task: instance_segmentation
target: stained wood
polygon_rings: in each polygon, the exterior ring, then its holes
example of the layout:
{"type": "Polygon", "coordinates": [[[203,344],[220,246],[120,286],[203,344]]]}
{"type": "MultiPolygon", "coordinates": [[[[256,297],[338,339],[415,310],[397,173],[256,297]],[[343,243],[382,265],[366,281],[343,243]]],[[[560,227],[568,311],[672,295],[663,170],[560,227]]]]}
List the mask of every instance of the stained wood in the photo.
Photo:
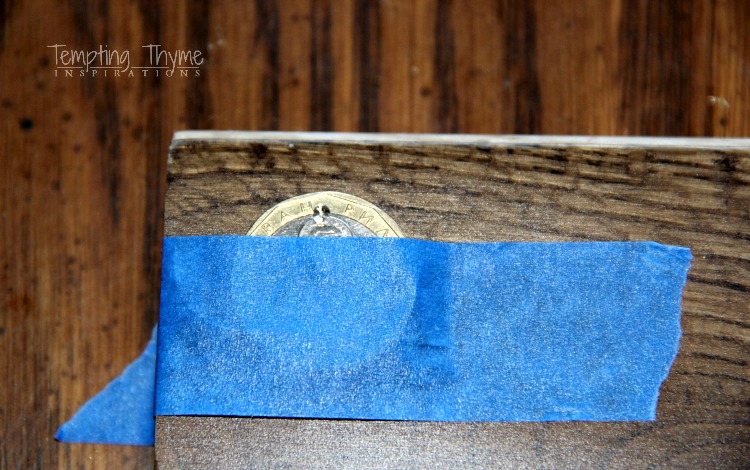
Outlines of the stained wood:
{"type": "MultiPolygon", "coordinates": [[[[0,4],[0,108],[3,112],[0,165],[2,230],[0,289],[0,468],[146,468],[154,462],[151,449],[56,444],[52,437],[57,427],[141,353],[156,320],[167,148],[176,129],[223,129],[625,135],[750,136],[748,2],[695,0],[675,2],[567,0],[563,1],[489,0],[348,1],[310,0],[151,2],[58,2],[41,0],[0,4]],[[144,60],[142,45],[160,44],[169,49],[201,49],[207,60],[196,78],[55,78],[52,44],[65,44],[75,50],[96,50],[101,45],[131,51],[133,63],[144,60]]],[[[744,164],[726,160],[724,173],[695,169],[718,185],[713,193],[732,194],[744,185],[744,164]]],[[[539,227],[555,226],[530,187],[524,200],[514,199],[517,208],[526,207],[528,237],[539,227]]],[[[738,323],[716,321],[702,331],[702,341],[728,345],[745,352],[747,344],[733,336],[738,323]]],[[[637,204],[626,201],[638,192],[641,163],[635,162],[631,179],[610,187],[623,211],[637,211],[637,204]]],[[[719,291],[699,297],[728,307],[737,306],[719,291]]],[[[720,399],[732,386],[715,380],[709,394],[720,399]]],[[[700,205],[689,184],[676,197],[700,205]]],[[[723,219],[719,197],[712,198],[716,219],[723,219]]],[[[380,192],[393,177],[388,175],[368,193],[380,192]]],[[[426,197],[438,197],[438,177],[426,197]]],[[[529,167],[520,182],[533,179],[534,167],[529,167]]],[[[559,198],[579,203],[571,190],[559,198]]],[[[610,234],[615,229],[597,228],[597,233],[610,234]]],[[[405,168],[393,168],[390,174],[399,176],[405,168]]],[[[716,270],[733,280],[733,271],[716,270]]],[[[562,188],[576,189],[561,179],[562,188]]]]}
{"type": "Polygon", "coordinates": [[[162,468],[267,466],[374,468],[432,467],[589,466],[743,466],[750,450],[750,416],[746,398],[750,392],[748,369],[750,257],[747,240],[750,235],[750,140],[721,141],[653,139],[585,140],[560,138],[455,136],[454,143],[444,136],[351,135],[188,132],[176,135],[170,154],[165,220],[165,235],[243,234],[262,213],[279,201],[304,193],[325,190],[343,191],[376,203],[395,219],[407,237],[449,241],[588,241],[649,240],[690,247],[694,257],[684,294],[681,350],[661,393],[655,423],[424,423],[194,417],[157,417],[156,457],[162,468]]]}

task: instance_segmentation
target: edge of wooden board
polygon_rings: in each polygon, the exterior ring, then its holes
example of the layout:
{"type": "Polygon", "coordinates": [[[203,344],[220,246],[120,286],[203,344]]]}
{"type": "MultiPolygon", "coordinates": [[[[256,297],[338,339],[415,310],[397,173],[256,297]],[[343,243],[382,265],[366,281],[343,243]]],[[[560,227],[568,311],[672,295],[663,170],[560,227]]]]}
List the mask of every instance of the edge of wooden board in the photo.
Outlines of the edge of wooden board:
{"type": "Polygon", "coordinates": [[[454,144],[478,144],[502,146],[574,146],[597,147],[659,147],[705,149],[750,149],[750,138],[704,138],[670,137],[575,136],[559,135],[493,135],[471,134],[439,134],[316,132],[254,131],[238,131],[232,130],[220,131],[187,130],[174,132],[172,145],[182,141],[196,140],[213,141],[237,141],[338,142],[371,143],[394,143],[403,142],[433,144],[437,143],[454,144]]]}

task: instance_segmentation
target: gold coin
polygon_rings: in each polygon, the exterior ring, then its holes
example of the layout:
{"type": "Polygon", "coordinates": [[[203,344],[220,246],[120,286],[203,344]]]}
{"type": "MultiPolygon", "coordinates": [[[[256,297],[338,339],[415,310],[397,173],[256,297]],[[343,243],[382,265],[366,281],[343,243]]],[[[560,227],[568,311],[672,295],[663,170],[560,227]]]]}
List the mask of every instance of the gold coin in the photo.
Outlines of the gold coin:
{"type": "Polygon", "coordinates": [[[326,191],[296,196],[281,202],[264,213],[253,225],[247,235],[282,236],[387,237],[404,237],[394,220],[378,207],[360,198],[340,192],[326,191]]]}

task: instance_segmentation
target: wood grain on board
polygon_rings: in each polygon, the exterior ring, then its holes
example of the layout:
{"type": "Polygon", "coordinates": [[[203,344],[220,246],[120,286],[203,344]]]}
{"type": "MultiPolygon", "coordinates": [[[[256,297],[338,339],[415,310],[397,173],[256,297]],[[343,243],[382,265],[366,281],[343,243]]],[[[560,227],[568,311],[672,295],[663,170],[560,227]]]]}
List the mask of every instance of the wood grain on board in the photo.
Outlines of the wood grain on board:
{"type": "Polygon", "coordinates": [[[670,141],[633,140],[626,145],[543,143],[533,138],[511,141],[435,142],[428,136],[392,136],[373,141],[358,135],[356,141],[327,140],[325,135],[257,137],[250,133],[229,138],[219,133],[202,133],[185,140],[178,134],[170,152],[165,220],[165,235],[244,234],[261,214],[273,205],[295,195],[324,190],[344,191],[375,203],[395,219],[406,236],[447,241],[573,241],[652,240],[691,248],[694,257],[684,294],[681,349],[673,369],[662,388],[656,423],[424,423],[232,418],[220,417],[157,417],[156,460],[165,468],[207,465],[212,467],[293,466],[380,468],[389,467],[508,467],[517,465],[565,467],[627,465],[640,466],[743,466],[750,450],[748,353],[750,286],[750,149],[728,147],[711,149],[669,145],[670,141]]]}
{"type": "MultiPolygon", "coordinates": [[[[452,0],[382,1],[289,0],[160,2],[42,1],[0,3],[0,107],[3,113],[0,168],[2,229],[0,289],[0,468],[144,468],[153,464],[153,449],[87,445],[63,445],[53,441],[54,430],[141,353],[157,317],[167,149],[175,129],[209,129],[629,135],[742,137],[750,135],[750,31],[750,3],[743,0],[631,1],[452,0]],[[148,44],[158,44],[168,51],[200,50],[206,61],[190,76],[59,76],[53,44],[77,51],[128,50],[133,67],[145,64],[148,44]]],[[[507,205],[525,213],[524,223],[500,214],[499,236],[548,237],[574,223],[546,218],[551,202],[526,183],[553,175],[571,220],[587,220],[605,207],[586,190],[593,166],[536,159],[534,164],[502,177],[489,196],[512,195],[507,205]],[[581,172],[557,175],[566,164],[581,172]],[[503,177],[519,184],[512,192],[503,177]]],[[[726,232],[734,213],[722,211],[721,197],[730,201],[747,188],[745,161],[706,156],[708,162],[679,167],[696,174],[664,208],[672,218],[705,242],[716,227],[726,232]],[[697,216],[702,225],[686,227],[697,216]]],[[[628,220],[636,213],[639,231],[658,231],[669,239],[680,230],[646,223],[656,215],[638,212],[634,200],[660,198],[661,192],[641,193],[640,180],[649,180],[648,165],[633,157],[628,178],[607,184],[610,209],[624,211],[618,218],[577,236],[608,236],[636,229],[628,220]]],[[[746,318],[726,322],[715,312],[695,331],[707,344],[731,346],[739,354],[747,354],[746,318]]],[[[731,311],[747,289],[743,269],[710,263],[706,267],[726,280],[705,296],[692,295],[691,302],[711,302],[731,311]]],[[[411,234],[444,229],[445,207],[437,219],[419,211],[439,198],[440,176],[436,175],[425,195],[412,208],[401,202],[411,234]]],[[[705,376],[670,378],[703,384],[683,398],[691,403],[697,390],[715,403],[740,395],[747,404],[747,390],[730,378],[705,376]]],[[[398,201],[384,189],[403,175],[408,155],[362,194],[387,205],[398,201]]],[[[731,446],[733,429],[718,423],[709,440],[690,447],[695,454],[723,439],[731,446]]],[[[748,420],[748,409],[721,408],[740,426],[748,420]]],[[[445,166],[476,171],[476,163],[457,161],[445,166]]],[[[747,235],[747,218],[733,229],[739,239],[747,235]]],[[[732,253],[737,241],[710,248],[732,253]]],[[[470,193],[444,196],[475,202],[470,193]]],[[[448,227],[445,237],[459,236],[461,229],[448,227]]],[[[702,356],[727,368],[739,365],[702,356]]],[[[410,181],[393,190],[405,195],[410,181]]],[[[703,413],[711,417],[719,408],[709,406],[703,413]]],[[[733,256],[747,255],[743,244],[733,256]]],[[[268,192],[269,202],[282,195],[268,192]]],[[[453,217],[468,219],[460,210],[453,217]]]]}

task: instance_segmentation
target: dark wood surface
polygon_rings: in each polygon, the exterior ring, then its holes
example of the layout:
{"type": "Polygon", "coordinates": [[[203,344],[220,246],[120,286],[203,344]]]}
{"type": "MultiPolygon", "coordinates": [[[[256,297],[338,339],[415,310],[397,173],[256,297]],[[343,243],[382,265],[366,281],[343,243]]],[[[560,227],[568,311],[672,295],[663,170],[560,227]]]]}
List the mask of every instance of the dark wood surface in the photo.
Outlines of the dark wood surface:
{"type": "MultiPolygon", "coordinates": [[[[750,4],[742,0],[646,2],[534,1],[286,1],[165,3],[89,1],[65,3],[43,0],[34,2],[4,1],[0,6],[0,98],[4,119],[2,145],[2,253],[0,337],[0,465],[4,468],[145,467],[153,463],[153,449],[57,444],[52,437],[57,427],[141,353],[157,317],[160,250],[167,147],[175,129],[229,129],[633,135],[749,136],[750,4]],[[131,51],[133,64],[145,61],[143,45],[160,44],[170,50],[201,50],[206,60],[195,77],[55,77],[54,43],[89,52],[102,46],[131,51]]],[[[669,378],[706,383],[703,392],[713,404],[734,396],[742,406],[724,408],[735,424],[695,425],[715,430],[713,441],[697,441],[688,451],[698,455],[713,442],[730,442],[748,425],[747,386],[722,375],[669,378]]],[[[714,216],[703,215],[705,221],[735,217],[720,200],[747,190],[745,161],[728,158],[711,164],[725,171],[709,171],[705,177],[714,184],[714,216]]],[[[743,318],[707,320],[701,342],[729,344],[738,354],[725,366],[747,371],[747,313],[743,318]]],[[[707,300],[732,309],[746,305],[746,266],[721,273],[726,279],[707,300]]],[[[680,189],[676,221],[705,206],[692,184],[680,189]]],[[[640,194],[638,185],[620,184],[611,190],[625,199],[615,205],[628,213],[627,197],[659,197],[640,194]]],[[[732,256],[747,258],[747,214],[733,231],[742,243],[732,256]]],[[[532,199],[521,204],[537,221],[545,209],[532,199]]],[[[530,167],[525,174],[541,178],[547,170],[530,167]]],[[[574,185],[565,198],[578,198],[574,185]]],[[[704,224],[691,228],[700,235],[704,224]]],[[[721,358],[702,358],[722,364],[721,358]]],[[[698,399],[688,392],[686,402],[698,399]]]]}
{"type": "Polygon", "coordinates": [[[376,203],[397,221],[406,236],[444,241],[569,241],[652,240],[691,248],[694,257],[684,294],[681,350],[669,377],[662,388],[656,423],[430,423],[263,419],[231,419],[224,417],[157,417],[156,459],[165,469],[204,466],[215,468],[279,467],[354,468],[446,468],[544,466],[559,468],[627,466],[646,467],[741,467],[750,463],[750,424],[748,360],[750,286],[750,149],[746,148],[698,149],[687,147],[661,147],[674,142],[639,140],[613,146],[550,144],[536,140],[436,143],[433,136],[387,137],[378,143],[360,135],[361,142],[329,142],[326,136],[256,136],[249,134],[229,139],[218,133],[206,133],[193,139],[176,140],[170,153],[165,220],[165,235],[244,234],[263,211],[287,198],[309,192],[333,190],[351,193],[376,203]]]}

